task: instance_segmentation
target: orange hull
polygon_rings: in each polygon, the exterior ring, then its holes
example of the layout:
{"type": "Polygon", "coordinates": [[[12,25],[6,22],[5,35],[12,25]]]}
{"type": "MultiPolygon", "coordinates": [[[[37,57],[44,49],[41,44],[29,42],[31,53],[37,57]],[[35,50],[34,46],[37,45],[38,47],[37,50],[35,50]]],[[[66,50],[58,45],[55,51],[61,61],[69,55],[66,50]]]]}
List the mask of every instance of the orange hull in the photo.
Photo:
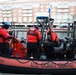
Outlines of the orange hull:
{"type": "MultiPolygon", "coordinates": [[[[30,72],[31,73],[38,73],[40,71],[39,73],[48,73],[52,73],[55,74],[51,71],[57,71],[56,74],[57,72],[58,74],[58,70],[63,72],[63,71],[67,70],[71,70],[72,73],[76,73],[76,71],[74,72],[72,71],[76,70],[76,59],[75,61],[71,60],[73,61],[58,61],[54,60],[56,61],[46,60],[40,60],[28,59],[30,60],[26,59],[22,59],[18,58],[20,59],[16,58],[12,58],[14,57],[9,58],[5,57],[0,57],[0,67],[5,66],[5,67],[3,68],[6,68],[6,66],[9,67],[11,67],[13,69],[9,72],[13,73],[16,73],[17,71],[15,69],[16,68],[21,68],[18,70],[19,72],[17,73],[29,73],[29,72],[30,68],[32,70],[36,69],[37,71],[36,72],[34,71],[35,72],[31,71],[30,72]],[[22,72],[22,69],[25,69],[25,71],[22,72]],[[28,70],[27,72],[26,70],[27,68],[28,70]],[[13,71],[15,70],[15,72],[13,71]],[[14,69],[13,68],[14,66],[14,69]],[[44,69],[44,72],[43,71],[44,69]]],[[[5,72],[5,70],[3,71],[1,67],[0,70],[0,71],[5,72]]],[[[10,71],[6,71],[8,72],[10,71]]],[[[66,73],[68,73],[67,71],[66,73]]]]}
{"type": "MultiPolygon", "coordinates": [[[[27,74],[31,73],[29,74],[33,73],[32,74],[36,73],[37,75],[37,73],[44,74],[42,73],[49,74],[56,74],[54,75],[58,74],[59,75],[59,74],[63,75],[64,72],[64,75],[67,74],[73,74],[71,75],[76,74],[76,59],[72,60],[71,59],[69,60],[64,60],[64,58],[62,62],[62,60],[58,60],[54,59],[55,60],[51,59],[53,60],[49,59],[37,59],[39,60],[35,59],[37,60],[33,59],[28,59],[26,58],[27,50],[17,38],[15,38],[11,40],[10,45],[11,50],[12,48],[12,53],[13,57],[6,57],[0,56],[0,72],[9,73],[13,73],[24,74],[29,73],[27,74]]],[[[42,50],[43,51],[44,51],[43,47],[42,50]]]]}

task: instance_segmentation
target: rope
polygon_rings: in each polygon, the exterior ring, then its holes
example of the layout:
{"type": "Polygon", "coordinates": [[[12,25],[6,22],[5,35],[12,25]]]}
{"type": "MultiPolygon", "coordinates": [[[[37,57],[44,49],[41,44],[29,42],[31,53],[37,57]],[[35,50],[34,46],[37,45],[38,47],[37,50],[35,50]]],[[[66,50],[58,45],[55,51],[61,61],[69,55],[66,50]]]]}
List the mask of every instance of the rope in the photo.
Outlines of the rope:
{"type": "Polygon", "coordinates": [[[15,59],[20,63],[25,64],[29,62],[31,61],[29,60],[25,62],[21,62],[19,59],[15,59]]]}
{"type": "MultiPolygon", "coordinates": [[[[60,65],[58,64],[53,61],[48,61],[45,63],[43,63],[43,65],[45,65],[51,62],[52,63],[56,65],[60,65]]],[[[38,62],[33,61],[34,63],[38,65],[42,65],[42,64],[36,63],[38,62]]],[[[71,61],[68,61],[63,64],[64,65],[65,65],[69,63],[71,61]]]]}

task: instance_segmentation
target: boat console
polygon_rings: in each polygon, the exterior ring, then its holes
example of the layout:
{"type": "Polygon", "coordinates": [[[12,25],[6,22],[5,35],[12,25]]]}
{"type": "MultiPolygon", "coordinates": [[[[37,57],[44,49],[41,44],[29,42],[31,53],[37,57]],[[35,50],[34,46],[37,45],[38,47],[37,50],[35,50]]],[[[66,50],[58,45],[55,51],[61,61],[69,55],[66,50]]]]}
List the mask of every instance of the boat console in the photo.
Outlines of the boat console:
{"type": "Polygon", "coordinates": [[[42,15],[44,14],[40,15],[42,14],[38,15],[37,13],[36,19],[39,24],[40,22],[41,27],[42,25],[40,32],[41,30],[42,37],[40,45],[41,43],[40,47],[41,46],[43,45],[45,54],[47,59],[54,59],[52,58],[56,59],[56,58],[60,60],[61,59],[63,59],[64,61],[65,58],[70,59],[68,58],[72,59],[70,58],[76,58],[74,57],[75,55],[76,49],[75,51],[76,48],[75,47],[76,43],[75,45],[75,40],[73,40],[73,39],[69,37],[65,37],[65,39],[59,39],[58,46],[54,46],[54,42],[52,40],[51,42],[47,40],[47,36],[46,32],[49,27],[50,31],[52,31],[52,24],[54,20],[54,19],[51,18],[47,15],[42,15]]]}

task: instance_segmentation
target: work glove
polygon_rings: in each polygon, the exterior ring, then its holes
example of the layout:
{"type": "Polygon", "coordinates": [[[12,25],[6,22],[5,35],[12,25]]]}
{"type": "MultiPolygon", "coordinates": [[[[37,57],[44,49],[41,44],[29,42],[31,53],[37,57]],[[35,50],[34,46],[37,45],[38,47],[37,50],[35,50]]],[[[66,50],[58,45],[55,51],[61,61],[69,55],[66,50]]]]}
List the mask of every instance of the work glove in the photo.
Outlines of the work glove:
{"type": "Polygon", "coordinates": [[[9,35],[12,35],[13,31],[9,31],[9,35]]]}

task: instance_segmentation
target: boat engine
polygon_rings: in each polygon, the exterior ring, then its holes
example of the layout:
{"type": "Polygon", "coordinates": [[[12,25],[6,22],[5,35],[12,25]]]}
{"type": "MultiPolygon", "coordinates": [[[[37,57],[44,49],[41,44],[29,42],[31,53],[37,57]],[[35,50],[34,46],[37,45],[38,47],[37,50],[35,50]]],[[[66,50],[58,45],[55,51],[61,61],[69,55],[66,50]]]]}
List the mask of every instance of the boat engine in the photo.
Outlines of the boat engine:
{"type": "Polygon", "coordinates": [[[75,58],[76,52],[76,40],[72,38],[68,37],[65,37],[66,41],[66,58],[75,58]]]}

